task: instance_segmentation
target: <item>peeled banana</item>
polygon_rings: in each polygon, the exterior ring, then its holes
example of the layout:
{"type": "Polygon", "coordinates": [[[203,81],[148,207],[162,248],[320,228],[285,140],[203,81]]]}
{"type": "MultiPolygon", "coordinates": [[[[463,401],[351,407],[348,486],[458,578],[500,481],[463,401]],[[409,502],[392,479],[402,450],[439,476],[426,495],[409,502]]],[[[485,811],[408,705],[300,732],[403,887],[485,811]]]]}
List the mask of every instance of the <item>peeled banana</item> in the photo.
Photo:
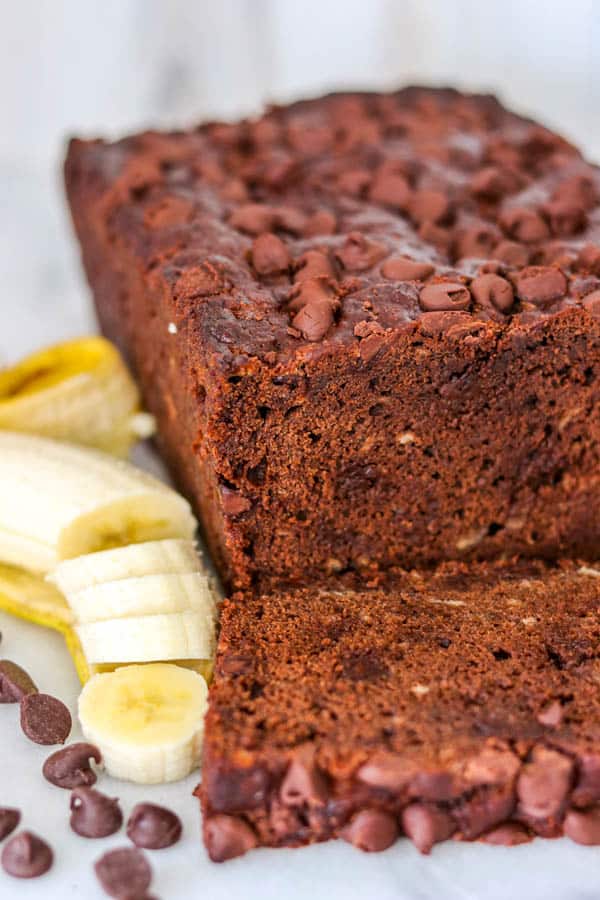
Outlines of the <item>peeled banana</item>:
{"type": "Polygon", "coordinates": [[[79,717],[85,738],[100,748],[107,771],[113,776],[146,784],[173,781],[183,778],[199,765],[207,700],[207,686],[203,678],[195,672],[170,664],[125,665],[112,673],[95,675],[83,689],[79,699],[79,717]]]}
{"type": "Polygon", "coordinates": [[[137,388],[116,348],[102,337],[88,337],[59,344],[33,354],[14,366],[0,371],[0,429],[30,433],[95,447],[125,458],[135,440],[150,436],[154,428],[152,417],[139,412],[140,397],[137,388]]]}
{"type": "Polygon", "coordinates": [[[178,494],[144,471],[102,452],[35,436],[0,431],[0,556],[3,561],[37,572],[49,572],[62,560],[120,545],[164,538],[193,538],[195,522],[188,503],[178,494]]]}

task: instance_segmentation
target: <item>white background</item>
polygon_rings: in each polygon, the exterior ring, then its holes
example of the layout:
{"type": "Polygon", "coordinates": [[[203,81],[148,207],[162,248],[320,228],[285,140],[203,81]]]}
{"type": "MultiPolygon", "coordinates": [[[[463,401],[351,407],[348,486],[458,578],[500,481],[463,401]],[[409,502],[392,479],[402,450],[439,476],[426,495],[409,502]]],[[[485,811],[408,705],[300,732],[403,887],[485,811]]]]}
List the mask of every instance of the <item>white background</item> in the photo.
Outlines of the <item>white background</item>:
{"type": "MultiPolygon", "coordinates": [[[[93,319],[62,200],[59,168],[67,133],[116,134],[148,124],[178,125],[208,115],[234,116],[257,110],[266,99],[284,100],[337,87],[395,86],[410,81],[449,83],[497,91],[512,105],[556,127],[583,145],[589,155],[600,160],[600,1],[591,0],[231,0],[0,0],[0,360],[9,361],[43,343],[93,329],[93,319]]],[[[198,839],[199,824],[192,778],[185,784],[147,791],[103,780],[102,788],[122,797],[126,811],[140,798],[168,802],[185,818],[185,838],[180,846],[151,855],[157,875],[153,891],[164,900],[189,898],[262,900],[340,898],[355,900],[596,900],[600,894],[600,851],[583,849],[561,840],[510,849],[451,844],[437,848],[429,859],[422,858],[404,841],[382,855],[366,856],[340,843],[297,851],[260,851],[221,867],[209,865],[198,839]]],[[[0,707],[0,805],[23,805],[27,826],[51,838],[58,856],[53,872],[37,882],[16,883],[0,873],[0,898],[22,897],[49,900],[102,897],[90,872],[91,861],[120,838],[89,842],[70,835],[66,824],[68,794],[46,784],[37,773],[46,753],[20,736],[13,707],[0,707]]],[[[59,637],[0,615],[4,653],[25,664],[42,687],[74,704],[78,685],[59,637]]]]}

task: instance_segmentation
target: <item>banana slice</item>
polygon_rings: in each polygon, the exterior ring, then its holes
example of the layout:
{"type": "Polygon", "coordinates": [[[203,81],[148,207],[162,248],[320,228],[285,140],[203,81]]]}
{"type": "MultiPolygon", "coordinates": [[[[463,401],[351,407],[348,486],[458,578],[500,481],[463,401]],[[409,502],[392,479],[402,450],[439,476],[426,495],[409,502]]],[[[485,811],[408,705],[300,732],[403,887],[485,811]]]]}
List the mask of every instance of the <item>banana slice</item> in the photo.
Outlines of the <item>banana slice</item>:
{"type": "Polygon", "coordinates": [[[204,728],[204,716],[207,705],[207,686],[203,678],[195,672],[171,664],[155,663],[150,665],[125,666],[112,673],[95,675],[83,689],[79,699],[79,717],[85,738],[101,750],[106,769],[112,776],[145,784],[179,780],[199,766],[204,728]]]}
{"type": "Polygon", "coordinates": [[[99,584],[68,595],[68,601],[78,623],[88,623],[119,618],[149,616],[195,610],[204,614],[209,618],[216,618],[216,602],[207,577],[198,572],[193,573],[148,575],[99,584]]]}
{"type": "Polygon", "coordinates": [[[212,658],[215,647],[215,623],[213,615],[203,612],[186,610],[182,612],[136,617],[112,619],[78,625],[74,629],[78,636],[88,663],[94,664],[136,662],[150,662],[160,660],[196,659],[207,660],[212,658]]]}
{"type": "Polygon", "coordinates": [[[188,503],[178,494],[142,470],[102,452],[35,436],[0,431],[0,555],[5,562],[38,572],[49,572],[61,560],[125,544],[168,538],[193,538],[195,523],[188,503]]]}
{"type": "Polygon", "coordinates": [[[48,576],[48,580],[57,586],[67,596],[101,584],[151,575],[170,574],[183,574],[202,571],[203,563],[193,541],[189,540],[168,539],[156,541],[150,541],[93,553],[61,562],[48,576]]]}
{"type": "Polygon", "coordinates": [[[33,354],[11,368],[0,371],[0,429],[31,433],[94,447],[125,457],[133,443],[141,437],[148,437],[153,431],[152,417],[139,412],[140,397],[136,386],[116,348],[102,337],[89,337],[59,344],[33,354]]]}

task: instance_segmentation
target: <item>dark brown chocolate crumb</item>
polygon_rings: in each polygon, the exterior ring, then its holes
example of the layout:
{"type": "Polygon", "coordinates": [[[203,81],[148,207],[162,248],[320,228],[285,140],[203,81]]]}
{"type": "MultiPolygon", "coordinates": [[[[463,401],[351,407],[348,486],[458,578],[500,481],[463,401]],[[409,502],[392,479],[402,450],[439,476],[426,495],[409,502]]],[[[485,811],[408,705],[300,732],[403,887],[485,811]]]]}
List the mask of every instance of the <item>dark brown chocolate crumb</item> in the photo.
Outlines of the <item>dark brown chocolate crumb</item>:
{"type": "Polygon", "coordinates": [[[18,809],[5,807],[0,807],[0,841],[7,837],[18,825],[22,815],[18,809]]]}
{"type": "Polygon", "coordinates": [[[29,739],[39,744],[48,745],[64,743],[69,735],[72,725],[71,714],[65,705],[59,700],[47,694],[39,693],[29,693],[21,701],[20,718],[22,730],[29,739]]]}
{"type": "Polygon", "coordinates": [[[165,807],[148,803],[140,803],[135,806],[127,822],[126,833],[130,840],[138,847],[146,849],[159,849],[169,847],[179,841],[182,831],[181,821],[175,813],[165,807]]]}
{"type": "Polygon", "coordinates": [[[114,834],[121,827],[123,820],[123,815],[117,799],[111,798],[100,792],[90,787],[76,787],[71,794],[70,806],[71,810],[70,823],[72,830],[82,837],[93,838],[105,837],[114,834]]]}
{"type": "Polygon", "coordinates": [[[53,852],[47,843],[29,831],[23,831],[11,838],[3,848],[1,859],[2,865],[7,874],[19,878],[32,878],[41,876],[49,870],[53,861],[53,852]]]}
{"type": "Polygon", "coordinates": [[[121,900],[145,897],[152,879],[152,870],[144,854],[139,849],[124,847],[109,851],[97,860],[94,866],[97,878],[105,892],[110,896],[121,900]]]}
{"type": "Polygon", "coordinates": [[[70,745],[50,755],[45,761],[42,771],[45,778],[51,783],[62,788],[71,789],[81,786],[92,786],[98,779],[90,764],[92,759],[97,764],[101,763],[102,757],[98,748],[88,743],[81,742],[70,745]]]}
{"type": "Polygon", "coordinates": [[[0,703],[13,703],[20,702],[22,698],[30,694],[37,692],[37,688],[33,681],[26,671],[12,661],[4,659],[0,661],[0,703]]]}

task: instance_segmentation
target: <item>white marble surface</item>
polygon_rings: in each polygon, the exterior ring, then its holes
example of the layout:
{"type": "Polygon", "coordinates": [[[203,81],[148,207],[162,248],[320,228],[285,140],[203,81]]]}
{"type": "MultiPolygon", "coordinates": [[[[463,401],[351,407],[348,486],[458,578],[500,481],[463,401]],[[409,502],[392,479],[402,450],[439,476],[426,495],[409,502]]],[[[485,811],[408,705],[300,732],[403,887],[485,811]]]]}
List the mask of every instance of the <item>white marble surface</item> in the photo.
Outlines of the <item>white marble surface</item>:
{"type": "MultiPolygon", "coordinates": [[[[102,5],[82,0],[23,0],[18,4],[2,4],[3,28],[0,34],[0,99],[6,115],[0,135],[0,362],[8,362],[44,343],[89,331],[95,326],[64,207],[57,166],[68,130],[113,131],[136,126],[143,120],[181,121],[208,110],[229,114],[255,106],[264,96],[285,96],[346,83],[376,83],[413,77],[468,80],[475,86],[496,86],[523,108],[563,127],[600,158],[600,118],[591,111],[598,108],[598,4],[593,0],[571,0],[570,4],[545,2],[420,2],[309,0],[225,0],[211,4],[180,0],[107,0],[102,5]]],[[[566,841],[538,842],[510,850],[452,843],[436,848],[430,858],[421,858],[406,841],[377,856],[360,854],[340,842],[296,851],[258,851],[224,866],[210,865],[199,841],[199,814],[191,795],[195,777],[179,785],[143,789],[102,779],[101,788],[121,798],[126,812],[141,798],[166,803],[178,811],[185,823],[184,839],[179,846],[150,855],[156,876],[153,891],[164,900],[243,898],[249,900],[328,898],[406,900],[596,900],[600,893],[600,851],[578,847],[566,841]]],[[[13,706],[0,707],[0,805],[18,805],[24,809],[24,824],[52,841],[57,863],[44,879],[19,884],[0,872],[0,900],[18,897],[45,900],[103,897],[90,869],[93,860],[123,837],[88,842],[71,834],[67,822],[68,794],[45,783],[39,771],[46,752],[21,736],[13,706]]],[[[25,665],[43,688],[64,698],[74,708],[79,685],[59,636],[0,614],[4,653],[25,665]]]]}

